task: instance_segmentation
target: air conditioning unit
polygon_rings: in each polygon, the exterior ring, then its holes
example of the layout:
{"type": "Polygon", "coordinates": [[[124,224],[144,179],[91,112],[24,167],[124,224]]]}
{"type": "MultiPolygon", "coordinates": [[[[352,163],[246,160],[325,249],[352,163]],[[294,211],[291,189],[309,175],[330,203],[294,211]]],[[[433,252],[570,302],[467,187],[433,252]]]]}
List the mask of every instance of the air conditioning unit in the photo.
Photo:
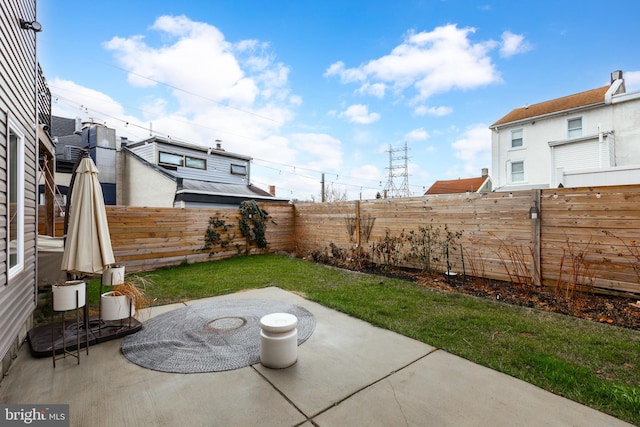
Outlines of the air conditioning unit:
{"type": "Polygon", "coordinates": [[[69,145],[68,145],[64,147],[64,160],[69,161],[75,161],[81,153],[82,149],[83,148],[75,146],[69,145]]]}

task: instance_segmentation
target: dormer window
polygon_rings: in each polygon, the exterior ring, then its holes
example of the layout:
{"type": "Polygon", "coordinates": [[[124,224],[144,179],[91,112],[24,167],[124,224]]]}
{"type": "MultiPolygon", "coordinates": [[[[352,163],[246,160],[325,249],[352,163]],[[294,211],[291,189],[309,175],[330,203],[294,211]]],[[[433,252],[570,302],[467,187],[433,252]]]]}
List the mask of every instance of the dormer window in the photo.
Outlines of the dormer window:
{"type": "Polygon", "coordinates": [[[175,169],[177,167],[185,167],[206,170],[206,160],[201,158],[194,157],[188,156],[184,156],[179,154],[164,152],[159,152],[159,158],[158,163],[162,166],[175,169]]]}
{"type": "Polygon", "coordinates": [[[171,153],[163,152],[159,152],[159,164],[169,166],[183,166],[183,162],[184,160],[183,156],[171,153]]]}
{"type": "Polygon", "coordinates": [[[576,118],[570,119],[567,121],[567,125],[568,131],[567,136],[568,138],[572,138],[581,137],[582,135],[582,119],[583,118],[580,117],[576,118]]]}
{"type": "Polygon", "coordinates": [[[511,148],[519,148],[523,147],[523,130],[521,129],[511,130],[511,148]]]}
{"type": "Polygon", "coordinates": [[[231,164],[231,168],[230,170],[231,174],[238,175],[242,175],[246,176],[247,174],[247,169],[245,165],[233,164],[231,164]]]}
{"type": "Polygon", "coordinates": [[[206,170],[206,160],[204,159],[187,156],[185,158],[185,166],[188,167],[198,169],[206,170]]]}

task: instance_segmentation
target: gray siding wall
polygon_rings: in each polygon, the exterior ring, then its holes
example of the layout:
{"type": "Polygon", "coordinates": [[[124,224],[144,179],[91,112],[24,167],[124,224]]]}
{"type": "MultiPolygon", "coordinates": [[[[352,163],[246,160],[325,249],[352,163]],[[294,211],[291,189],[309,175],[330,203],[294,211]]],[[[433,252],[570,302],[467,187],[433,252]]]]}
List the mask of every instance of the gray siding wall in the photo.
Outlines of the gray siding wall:
{"type": "Polygon", "coordinates": [[[181,155],[186,155],[201,159],[205,159],[207,167],[206,170],[184,167],[178,167],[175,173],[178,176],[187,179],[234,184],[249,184],[250,162],[245,159],[219,154],[214,150],[210,155],[205,151],[194,150],[186,147],[160,143],[150,144],[135,148],[134,152],[148,161],[158,165],[158,153],[161,151],[181,155]],[[231,174],[231,164],[240,165],[246,167],[247,175],[241,175],[231,174]],[[151,151],[155,146],[155,153],[151,151]]]}
{"type": "Polygon", "coordinates": [[[134,153],[148,162],[154,164],[156,163],[155,154],[155,144],[146,144],[148,145],[143,145],[132,148],[131,149],[134,153]]]}
{"type": "Polygon", "coordinates": [[[2,359],[2,373],[5,372],[11,359],[24,339],[31,324],[36,298],[36,255],[37,212],[36,197],[37,144],[35,135],[36,113],[35,89],[36,85],[36,32],[21,29],[19,23],[20,18],[30,21],[36,19],[36,11],[35,0],[1,0],[0,5],[0,359],[2,359]],[[7,135],[9,116],[24,136],[25,173],[24,178],[25,199],[24,204],[24,269],[9,280],[8,275],[7,250],[7,135]]]}

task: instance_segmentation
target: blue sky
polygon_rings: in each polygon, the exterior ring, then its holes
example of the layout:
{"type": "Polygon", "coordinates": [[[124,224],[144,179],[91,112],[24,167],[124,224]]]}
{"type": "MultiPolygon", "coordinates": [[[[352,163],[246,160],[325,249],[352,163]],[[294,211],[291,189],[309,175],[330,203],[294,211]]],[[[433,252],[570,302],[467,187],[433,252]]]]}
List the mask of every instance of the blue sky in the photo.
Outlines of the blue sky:
{"type": "MultiPolygon", "coordinates": [[[[319,198],[322,172],[328,188],[351,199],[372,198],[388,184],[390,147],[395,158],[403,156],[402,146],[407,145],[409,191],[420,196],[435,180],[480,176],[481,167],[491,168],[489,125],[515,108],[607,85],[611,71],[623,69],[628,91],[640,90],[640,36],[637,32],[640,1],[624,0],[609,3],[598,1],[465,1],[461,0],[387,1],[292,1],[196,1],[46,0],[38,2],[38,19],[44,27],[38,38],[38,55],[54,98],[53,113],[60,116],[89,118],[117,129],[117,134],[134,141],[147,138],[151,133],[209,147],[220,139],[225,150],[253,157],[252,182],[263,189],[275,184],[278,196],[306,200],[319,198]]],[[[395,159],[392,165],[401,167],[405,160],[395,159]]]]}

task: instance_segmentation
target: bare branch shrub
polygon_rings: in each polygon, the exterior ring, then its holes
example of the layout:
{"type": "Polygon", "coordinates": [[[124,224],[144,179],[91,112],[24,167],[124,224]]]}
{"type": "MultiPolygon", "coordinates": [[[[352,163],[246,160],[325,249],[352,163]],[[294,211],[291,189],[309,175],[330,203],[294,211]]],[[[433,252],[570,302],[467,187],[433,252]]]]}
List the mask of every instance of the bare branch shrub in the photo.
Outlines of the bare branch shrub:
{"type": "MultiPolygon", "coordinates": [[[[514,241],[508,242],[492,233],[488,233],[497,239],[500,243],[496,253],[508,276],[511,283],[517,286],[524,292],[530,292],[534,285],[534,276],[529,266],[530,258],[522,245],[514,241]]],[[[531,249],[528,251],[531,256],[531,249]]],[[[534,265],[534,270],[537,268],[534,265]]],[[[535,257],[530,257],[534,259],[535,257]]]]}
{"type": "Polygon", "coordinates": [[[389,269],[398,267],[400,263],[403,245],[405,237],[403,232],[398,236],[391,235],[389,230],[386,229],[385,236],[372,244],[372,258],[375,264],[378,259],[378,265],[383,269],[389,270],[389,269]]]}
{"type": "Polygon", "coordinates": [[[563,253],[560,262],[560,268],[557,282],[555,288],[557,297],[561,296],[579,306],[586,303],[586,296],[593,293],[593,288],[594,276],[591,270],[591,264],[587,259],[593,244],[591,238],[587,244],[582,245],[571,242],[567,237],[566,242],[566,248],[563,248],[563,253]],[[564,279],[564,264],[567,259],[569,263],[569,272],[568,279],[564,279]]]}

